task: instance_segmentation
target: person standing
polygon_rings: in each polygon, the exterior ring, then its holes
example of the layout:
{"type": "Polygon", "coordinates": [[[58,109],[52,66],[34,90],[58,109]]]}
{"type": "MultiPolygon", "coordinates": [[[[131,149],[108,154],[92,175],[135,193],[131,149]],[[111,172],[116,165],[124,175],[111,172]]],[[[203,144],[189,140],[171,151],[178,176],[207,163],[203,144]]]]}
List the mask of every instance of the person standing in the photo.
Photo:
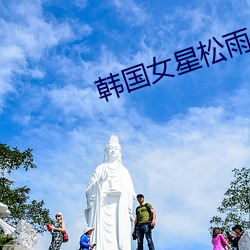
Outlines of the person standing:
{"type": "Polygon", "coordinates": [[[56,220],[56,222],[54,226],[52,224],[50,231],[52,235],[52,238],[51,243],[49,249],[50,250],[60,250],[61,244],[62,246],[63,238],[63,234],[62,234],[66,229],[65,222],[62,220],[63,216],[61,212],[57,212],[55,216],[56,220]]]}
{"type": "Polygon", "coordinates": [[[213,227],[212,243],[214,247],[213,246],[213,250],[223,250],[227,249],[224,247],[226,246],[230,249],[232,250],[232,248],[228,242],[226,240],[223,235],[224,234],[221,234],[220,228],[216,227],[214,229],[213,227]]]}
{"type": "Polygon", "coordinates": [[[84,232],[80,238],[80,249],[78,250],[87,250],[92,249],[94,248],[96,244],[94,243],[95,244],[90,244],[90,236],[92,232],[95,229],[91,227],[86,227],[84,231],[84,232]]]}
{"type": "Polygon", "coordinates": [[[238,243],[240,239],[244,232],[241,226],[239,225],[235,225],[232,229],[236,234],[237,235],[231,234],[231,237],[232,235],[234,239],[234,243],[235,245],[237,250],[239,250],[239,248],[238,243]]]}
{"type": "Polygon", "coordinates": [[[154,210],[152,205],[149,203],[145,203],[143,194],[138,194],[137,197],[137,201],[139,202],[139,206],[136,209],[136,216],[134,224],[134,228],[133,235],[136,235],[137,239],[138,246],[137,250],[143,250],[143,245],[144,235],[145,235],[148,245],[149,250],[155,250],[153,241],[152,236],[152,229],[154,228],[156,221],[156,214],[154,210]]]}

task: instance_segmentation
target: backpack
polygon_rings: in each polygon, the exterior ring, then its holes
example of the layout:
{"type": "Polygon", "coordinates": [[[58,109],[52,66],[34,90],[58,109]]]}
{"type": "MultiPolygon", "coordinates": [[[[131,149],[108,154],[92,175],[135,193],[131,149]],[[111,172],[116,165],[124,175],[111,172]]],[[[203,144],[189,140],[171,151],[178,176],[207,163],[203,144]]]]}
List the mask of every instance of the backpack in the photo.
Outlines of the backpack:
{"type": "MultiPolygon", "coordinates": [[[[155,228],[152,226],[151,227],[151,223],[153,219],[153,215],[149,206],[148,207],[148,203],[146,203],[142,206],[145,206],[147,210],[148,214],[149,212],[149,217],[148,224],[151,229],[155,228]]],[[[136,214],[138,217],[138,210],[140,207],[139,205],[136,209],[136,214]]]]}

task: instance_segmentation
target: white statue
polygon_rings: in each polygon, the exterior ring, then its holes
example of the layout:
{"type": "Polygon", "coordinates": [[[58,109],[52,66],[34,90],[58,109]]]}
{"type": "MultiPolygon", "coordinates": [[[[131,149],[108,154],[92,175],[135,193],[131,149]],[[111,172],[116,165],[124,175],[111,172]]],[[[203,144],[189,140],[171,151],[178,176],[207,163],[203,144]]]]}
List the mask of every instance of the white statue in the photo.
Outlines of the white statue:
{"type": "Polygon", "coordinates": [[[245,231],[241,237],[238,243],[239,249],[240,250],[250,250],[250,229],[249,229],[245,231]]]}
{"type": "Polygon", "coordinates": [[[17,225],[16,230],[16,231],[14,234],[16,244],[23,246],[26,250],[34,250],[38,239],[38,237],[34,229],[32,229],[31,225],[24,220],[20,220],[17,225]]]}
{"type": "Polygon", "coordinates": [[[85,211],[85,215],[88,226],[95,228],[91,236],[91,242],[96,243],[95,250],[102,250],[106,249],[115,250],[131,250],[131,230],[133,223],[133,206],[135,198],[135,193],[131,177],[127,169],[123,165],[121,159],[121,148],[118,137],[112,134],[108,143],[106,146],[104,153],[104,163],[98,166],[92,176],[86,190],[87,208],[85,211]]]}
{"type": "Polygon", "coordinates": [[[6,223],[2,218],[8,217],[10,215],[10,211],[8,210],[8,206],[0,202],[0,228],[2,228],[4,232],[4,234],[9,235],[11,235],[15,230],[15,228],[6,223]]]}
{"type": "Polygon", "coordinates": [[[10,215],[10,211],[8,210],[8,206],[0,202],[0,218],[4,218],[9,216],[10,215]]]}
{"type": "Polygon", "coordinates": [[[25,221],[23,220],[19,221],[16,228],[15,228],[11,226],[1,219],[2,218],[8,217],[10,215],[10,211],[8,210],[8,206],[2,203],[0,203],[0,228],[2,228],[4,232],[4,234],[13,236],[15,243],[15,245],[19,245],[19,249],[20,248],[27,250],[34,250],[38,237],[34,229],[32,229],[31,225],[25,221]]]}

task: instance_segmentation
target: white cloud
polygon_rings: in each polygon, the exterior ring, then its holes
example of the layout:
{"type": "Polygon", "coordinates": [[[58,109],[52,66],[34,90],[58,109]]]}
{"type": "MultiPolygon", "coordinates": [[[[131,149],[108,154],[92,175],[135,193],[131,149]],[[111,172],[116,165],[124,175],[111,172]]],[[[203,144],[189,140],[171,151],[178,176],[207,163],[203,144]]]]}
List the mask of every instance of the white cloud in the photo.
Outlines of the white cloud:
{"type": "Polygon", "coordinates": [[[148,15],[143,8],[143,5],[136,4],[133,0],[113,0],[113,3],[116,8],[118,12],[120,17],[122,17],[123,20],[128,23],[132,26],[142,25],[147,19],[148,17],[148,15]]]}
{"type": "Polygon", "coordinates": [[[94,85],[94,81],[98,80],[98,77],[104,78],[108,77],[110,73],[116,74],[118,73],[122,74],[121,73],[120,71],[126,67],[124,62],[121,62],[112,51],[109,50],[106,46],[102,46],[101,49],[99,59],[93,62],[91,61],[82,61],[83,78],[84,82],[85,83],[91,86],[92,85],[93,86],[94,85]]]}
{"type": "Polygon", "coordinates": [[[66,115],[69,119],[74,117],[75,120],[77,117],[81,118],[95,120],[99,113],[107,117],[112,116],[112,114],[117,113],[125,113],[122,107],[124,103],[124,99],[118,99],[117,97],[113,98],[109,98],[109,103],[104,99],[99,99],[99,95],[96,89],[96,92],[91,88],[80,88],[73,86],[66,86],[65,88],[59,89],[54,89],[48,93],[48,97],[51,98],[52,105],[60,110],[64,116],[66,115]],[[110,109],[111,104],[113,108],[110,109]]]}
{"type": "MultiPolygon", "coordinates": [[[[13,78],[16,74],[21,75],[30,75],[35,78],[40,78],[44,76],[44,72],[35,66],[29,65],[29,60],[34,60],[33,64],[44,55],[46,49],[50,48],[58,44],[59,42],[67,40],[73,36],[70,26],[65,23],[59,24],[52,21],[45,20],[42,14],[41,6],[39,2],[28,3],[24,1],[16,3],[10,3],[3,6],[3,13],[12,13],[6,18],[0,18],[1,31],[0,36],[1,41],[0,50],[0,84],[1,82],[0,94],[1,98],[10,91],[15,91],[15,87],[13,87],[19,83],[13,81],[13,78]]],[[[0,105],[1,109],[3,106],[3,101],[0,105]]]]}
{"type": "MultiPolygon", "coordinates": [[[[23,125],[20,137],[16,139],[17,145],[27,146],[34,149],[34,154],[38,169],[22,175],[17,173],[14,177],[18,184],[30,185],[32,198],[44,200],[52,215],[59,210],[63,211],[71,241],[63,245],[62,249],[77,249],[80,236],[84,227],[85,189],[88,181],[97,164],[102,163],[104,146],[110,134],[115,133],[120,137],[123,150],[123,161],[132,176],[136,191],[144,193],[148,202],[152,202],[157,213],[157,226],[154,232],[157,249],[164,249],[166,235],[171,235],[168,239],[169,247],[174,246],[180,239],[183,244],[191,241],[197,243],[202,242],[210,248],[209,219],[214,214],[232,178],[231,169],[249,165],[250,119],[244,114],[249,104],[249,90],[247,82],[233,97],[224,96],[212,102],[218,106],[194,107],[189,109],[187,113],[174,116],[164,124],[157,124],[141,115],[137,103],[132,107],[125,97],[111,98],[109,103],[99,99],[94,83],[99,77],[107,77],[109,73],[115,73],[131,65],[128,61],[120,62],[112,51],[103,46],[99,59],[94,62],[85,60],[80,63],[58,54],[53,59],[53,63],[63,81],[36,89],[36,94],[27,100],[14,119],[23,125]],[[195,228],[195,235],[191,229],[195,228]]],[[[13,21],[1,21],[6,34],[5,42],[0,49],[0,55],[4,60],[0,73],[1,86],[0,94],[15,90],[10,77],[17,72],[21,74],[30,74],[41,79],[45,73],[38,66],[31,69],[27,66],[29,57],[34,61],[43,56],[43,52],[63,41],[78,36],[74,33],[81,25],[77,22],[77,29],[71,28],[72,22],[59,24],[51,20],[47,21],[42,17],[40,4],[27,5],[22,3],[13,14],[19,15],[21,22],[18,24],[13,21]],[[26,17],[24,10],[31,14],[26,17]],[[7,30],[13,29],[13,34],[7,30]]],[[[173,53],[177,46],[183,48],[191,30],[209,38],[213,35],[224,34],[224,26],[219,21],[219,17],[212,20],[203,9],[198,8],[192,11],[179,10],[160,24],[161,40],[162,44],[157,47],[147,44],[146,37],[151,37],[152,33],[146,34],[140,41],[140,50],[131,57],[134,62],[146,62],[158,53],[164,58],[164,53],[173,53]],[[164,39],[172,32],[176,32],[172,42],[172,50],[167,48],[169,40],[164,39]],[[183,17],[190,29],[185,30],[178,22],[183,17]],[[207,28],[205,33],[203,27],[207,28]]],[[[136,25],[142,24],[148,16],[143,9],[132,1],[113,1],[123,19],[129,13],[128,23],[132,23],[132,18],[138,18],[136,25]]],[[[39,239],[37,250],[48,248],[51,237],[47,234],[39,239]]],[[[82,28],[79,36],[91,34],[92,30],[88,25],[82,28]]]]}
{"type": "Polygon", "coordinates": [[[74,0],[74,4],[81,9],[84,9],[85,8],[87,4],[87,0],[74,0]]]}
{"type": "MultiPolygon", "coordinates": [[[[131,117],[115,112],[117,118],[110,118],[103,122],[92,120],[88,125],[80,123],[75,124],[74,129],[66,131],[59,126],[47,125],[35,130],[31,128],[25,137],[29,145],[34,148],[39,167],[34,175],[30,172],[27,177],[21,176],[16,177],[19,183],[27,183],[28,178],[34,194],[44,198],[47,206],[54,212],[58,210],[63,210],[68,230],[72,239],[65,248],[76,248],[84,223],[85,196],[84,191],[88,181],[96,166],[103,161],[103,150],[109,134],[114,133],[119,135],[123,151],[123,161],[132,176],[136,191],[144,193],[147,201],[153,203],[158,219],[155,234],[156,243],[160,250],[166,238],[160,233],[171,234],[171,239],[167,239],[170,247],[181,237],[184,243],[190,241],[200,243],[209,239],[209,220],[215,213],[232,178],[231,169],[240,168],[249,164],[250,147],[249,143],[250,133],[250,120],[240,116],[228,118],[227,110],[222,107],[191,108],[187,114],[176,117],[164,125],[155,124],[135,114],[131,117]],[[189,228],[196,228],[196,235],[192,232],[189,228]],[[39,183],[43,183],[42,187],[39,183]]],[[[74,111],[70,110],[70,103],[62,103],[63,107],[69,106],[68,112],[74,116],[74,111]]],[[[69,96],[77,96],[77,89],[73,89],[69,96]]],[[[80,110],[85,108],[79,105],[80,110]]],[[[41,241],[49,240],[40,238],[41,241]]],[[[61,97],[62,102],[65,97],[61,97]]],[[[210,240],[206,245],[210,245],[210,240]]]]}

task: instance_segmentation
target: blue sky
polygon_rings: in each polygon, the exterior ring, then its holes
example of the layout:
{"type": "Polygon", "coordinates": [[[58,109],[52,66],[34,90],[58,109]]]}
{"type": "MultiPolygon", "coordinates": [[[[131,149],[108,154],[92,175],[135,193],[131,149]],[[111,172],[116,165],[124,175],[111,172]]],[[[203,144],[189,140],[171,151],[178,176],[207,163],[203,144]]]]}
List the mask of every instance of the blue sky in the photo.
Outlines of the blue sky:
{"type": "MultiPolygon", "coordinates": [[[[212,249],[209,231],[209,220],[214,215],[232,178],[231,169],[250,165],[250,113],[249,109],[250,99],[249,72],[250,53],[234,52],[231,59],[223,35],[245,28],[241,34],[249,35],[250,1],[214,1],[167,1],[105,0],[101,1],[73,0],[68,3],[62,0],[18,1],[2,1],[0,3],[0,134],[1,142],[21,149],[32,148],[38,168],[27,173],[19,170],[10,177],[15,180],[17,186],[26,185],[32,189],[31,198],[43,199],[53,215],[58,211],[63,212],[70,240],[62,249],[77,249],[79,238],[85,226],[84,213],[86,205],[85,188],[96,166],[103,161],[104,147],[111,133],[119,136],[123,152],[123,162],[130,172],[137,193],[144,193],[147,201],[152,203],[157,214],[157,224],[153,235],[157,250],[196,249],[212,249]],[[165,76],[155,84],[128,93],[122,77],[122,70],[144,63],[150,83],[156,79],[152,68],[146,68],[153,63],[153,56],[158,62],[171,58],[167,65],[167,74],[175,74],[174,78],[165,76]],[[95,81],[111,74],[120,74],[120,83],[124,85],[124,92],[117,98],[114,91],[108,102],[100,98],[95,81]],[[180,75],[177,69],[178,64],[174,53],[192,47],[202,68],[180,75]],[[222,53],[228,60],[212,64],[213,56],[212,48],[208,57],[209,67],[200,58],[199,41],[208,46],[209,38],[218,53],[222,53]],[[213,36],[222,44],[223,48],[213,41],[213,36]]],[[[50,242],[50,233],[45,233],[38,241],[37,250],[47,249],[50,242]]]]}

